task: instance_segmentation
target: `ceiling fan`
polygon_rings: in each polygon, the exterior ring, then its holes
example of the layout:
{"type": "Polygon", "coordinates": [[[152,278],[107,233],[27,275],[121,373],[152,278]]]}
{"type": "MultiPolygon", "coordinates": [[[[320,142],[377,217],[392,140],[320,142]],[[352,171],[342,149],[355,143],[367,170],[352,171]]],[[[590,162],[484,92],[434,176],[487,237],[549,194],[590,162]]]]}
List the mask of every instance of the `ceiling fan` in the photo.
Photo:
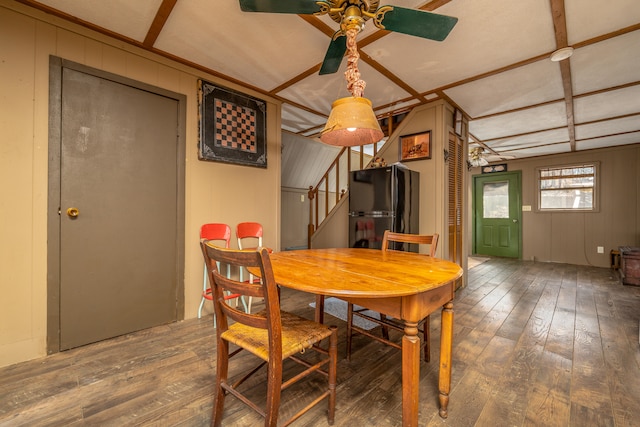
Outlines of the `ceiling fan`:
{"type": "Polygon", "coordinates": [[[366,20],[371,19],[374,25],[378,28],[433,40],[441,41],[446,38],[457,22],[457,18],[433,13],[416,9],[411,9],[388,5],[379,6],[379,0],[240,0],[241,10],[247,12],[257,12],[323,15],[327,14],[336,22],[340,24],[340,28],[333,36],[321,67],[319,74],[331,74],[337,72],[347,49],[347,31],[355,29],[358,33],[363,29],[366,20]]]}
{"type": "Polygon", "coordinates": [[[468,165],[476,167],[489,165],[489,157],[492,161],[509,160],[517,158],[515,155],[503,154],[499,153],[483,144],[484,145],[478,146],[469,146],[468,165]]]}
{"type": "Polygon", "coordinates": [[[486,156],[484,148],[480,146],[476,146],[478,147],[473,147],[469,149],[469,156],[468,161],[470,165],[476,167],[488,165],[488,160],[484,157],[486,156]]]}

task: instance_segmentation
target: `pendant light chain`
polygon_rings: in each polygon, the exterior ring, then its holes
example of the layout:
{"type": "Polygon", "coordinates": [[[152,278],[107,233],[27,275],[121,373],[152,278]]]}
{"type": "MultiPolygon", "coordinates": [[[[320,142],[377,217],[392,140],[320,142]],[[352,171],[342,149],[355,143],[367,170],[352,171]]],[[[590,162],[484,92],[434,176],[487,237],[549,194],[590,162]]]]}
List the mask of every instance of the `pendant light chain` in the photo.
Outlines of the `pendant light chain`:
{"type": "Polygon", "coordinates": [[[360,30],[356,28],[351,28],[346,31],[347,41],[347,47],[348,53],[347,58],[348,64],[347,69],[345,72],[345,77],[347,81],[347,88],[353,97],[363,97],[363,93],[366,85],[366,82],[360,78],[361,75],[357,63],[360,56],[358,52],[356,41],[356,37],[360,30]]]}

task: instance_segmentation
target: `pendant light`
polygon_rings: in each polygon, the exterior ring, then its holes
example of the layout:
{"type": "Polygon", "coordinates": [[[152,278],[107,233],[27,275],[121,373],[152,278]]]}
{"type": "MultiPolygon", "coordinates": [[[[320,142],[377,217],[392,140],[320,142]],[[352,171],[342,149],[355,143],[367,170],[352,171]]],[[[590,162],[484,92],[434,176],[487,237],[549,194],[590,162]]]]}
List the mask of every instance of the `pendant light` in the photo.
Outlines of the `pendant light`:
{"type": "Polygon", "coordinates": [[[380,141],[384,135],[373,110],[371,101],[363,97],[363,93],[366,83],[361,79],[357,64],[359,57],[355,38],[363,26],[363,21],[349,26],[346,29],[348,60],[347,70],[345,74],[348,89],[352,96],[339,99],[333,102],[331,111],[325,127],[321,133],[320,140],[328,145],[341,146],[358,146],[371,144],[380,141]]]}

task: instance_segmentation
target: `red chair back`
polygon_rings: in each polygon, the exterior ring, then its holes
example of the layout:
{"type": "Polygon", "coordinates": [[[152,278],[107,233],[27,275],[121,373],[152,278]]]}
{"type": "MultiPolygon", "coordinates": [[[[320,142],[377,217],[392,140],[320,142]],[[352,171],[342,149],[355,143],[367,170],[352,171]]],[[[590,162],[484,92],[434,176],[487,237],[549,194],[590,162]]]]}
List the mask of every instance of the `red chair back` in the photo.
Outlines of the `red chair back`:
{"type": "Polygon", "coordinates": [[[261,238],[263,235],[263,228],[260,223],[252,222],[243,222],[238,224],[236,230],[236,234],[239,239],[248,238],[246,237],[261,238]]]}
{"type": "Polygon", "coordinates": [[[202,225],[200,233],[200,238],[208,240],[219,240],[225,242],[224,248],[230,248],[231,230],[229,225],[221,223],[209,223],[202,225]]]}

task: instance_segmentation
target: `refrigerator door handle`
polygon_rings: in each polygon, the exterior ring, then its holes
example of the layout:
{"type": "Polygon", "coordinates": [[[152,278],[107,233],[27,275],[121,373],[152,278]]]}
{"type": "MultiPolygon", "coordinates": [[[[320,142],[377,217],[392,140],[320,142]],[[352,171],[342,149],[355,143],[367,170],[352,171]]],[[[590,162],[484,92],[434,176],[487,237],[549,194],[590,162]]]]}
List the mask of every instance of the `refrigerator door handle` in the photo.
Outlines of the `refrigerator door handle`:
{"type": "Polygon", "coordinates": [[[374,212],[349,212],[349,217],[367,217],[376,218],[387,217],[391,218],[395,217],[394,213],[393,212],[383,211],[376,211],[374,212]]]}
{"type": "Polygon", "coordinates": [[[388,211],[374,211],[366,213],[366,216],[375,217],[393,217],[394,215],[392,212],[388,211]]]}

